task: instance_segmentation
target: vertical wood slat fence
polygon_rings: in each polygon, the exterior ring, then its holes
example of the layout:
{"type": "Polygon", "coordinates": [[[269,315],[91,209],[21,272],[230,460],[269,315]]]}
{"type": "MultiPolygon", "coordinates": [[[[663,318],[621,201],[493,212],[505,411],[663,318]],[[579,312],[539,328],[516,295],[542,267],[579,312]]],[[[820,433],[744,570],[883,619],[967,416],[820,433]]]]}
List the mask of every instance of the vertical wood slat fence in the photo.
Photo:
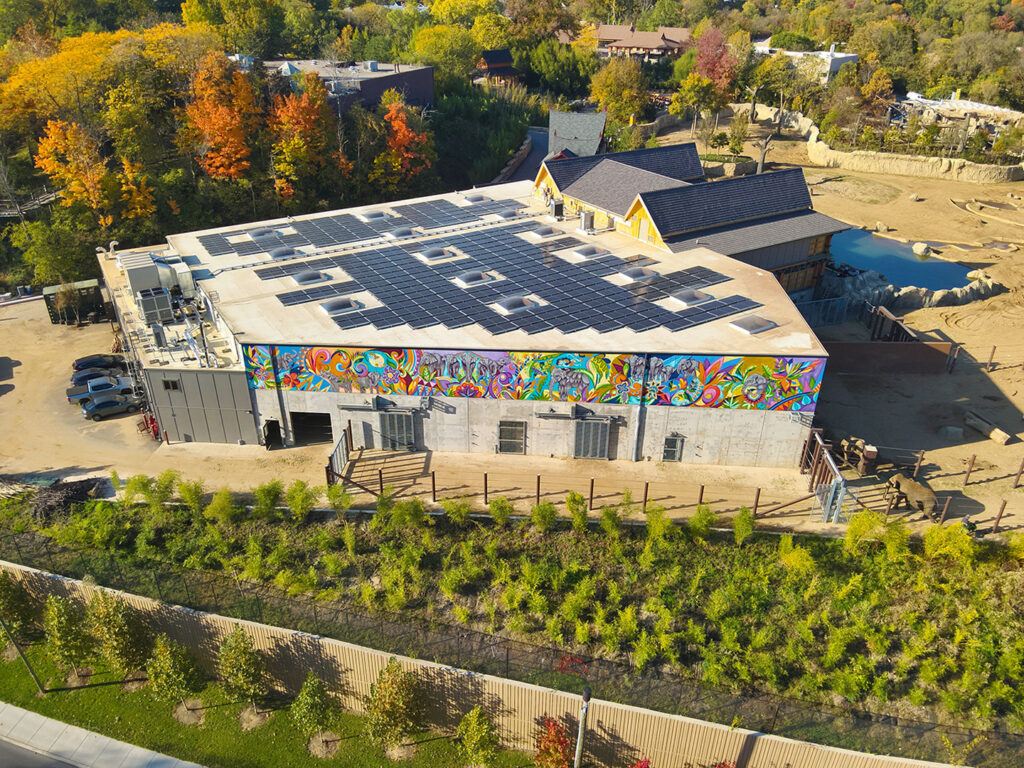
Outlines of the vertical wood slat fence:
{"type": "MultiPolygon", "coordinates": [[[[935,768],[941,764],[896,757],[877,756],[809,743],[604,701],[594,701],[589,712],[586,755],[591,765],[615,767],[627,765],[640,756],[647,756],[655,766],[710,766],[721,762],[734,763],[737,768],[773,768],[793,765],[802,768],[935,768]]],[[[325,680],[344,708],[360,713],[371,684],[392,655],[336,640],[183,608],[1,561],[0,569],[10,573],[38,598],[58,593],[87,603],[98,589],[117,593],[140,612],[153,632],[164,632],[190,649],[208,672],[213,670],[220,640],[237,624],[243,626],[265,658],[276,687],[293,696],[310,670],[325,680]]],[[[418,674],[425,720],[430,728],[451,733],[465,712],[480,704],[497,726],[504,746],[531,751],[543,717],[561,719],[574,734],[580,700],[577,696],[536,686],[399,656],[400,663],[418,674]]]]}

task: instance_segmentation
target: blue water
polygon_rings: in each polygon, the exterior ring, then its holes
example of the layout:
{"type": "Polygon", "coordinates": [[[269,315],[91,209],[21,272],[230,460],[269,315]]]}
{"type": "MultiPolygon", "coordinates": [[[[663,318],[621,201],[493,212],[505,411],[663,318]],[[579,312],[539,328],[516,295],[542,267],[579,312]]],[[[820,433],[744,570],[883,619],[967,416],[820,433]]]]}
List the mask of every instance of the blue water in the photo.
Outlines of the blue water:
{"type": "Polygon", "coordinates": [[[919,257],[913,253],[911,245],[875,235],[860,229],[852,229],[835,235],[832,240],[831,251],[836,264],[845,263],[862,270],[873,270],[884,276],[891,283],[899,287],[913,286],[934,290],[955,288],[969,283],[967,274],[971,269],[958,263],[931,257],[919,257]]]}

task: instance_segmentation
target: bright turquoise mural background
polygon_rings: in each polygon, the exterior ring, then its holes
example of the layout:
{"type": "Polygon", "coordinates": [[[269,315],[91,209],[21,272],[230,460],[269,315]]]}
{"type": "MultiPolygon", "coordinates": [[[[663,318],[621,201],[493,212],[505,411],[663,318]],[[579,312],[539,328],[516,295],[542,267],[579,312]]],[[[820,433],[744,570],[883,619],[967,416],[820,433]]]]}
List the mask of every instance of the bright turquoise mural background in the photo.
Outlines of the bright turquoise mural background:
{"type": "Polygon", "coordinates": [[[288,390],[550,401],[655,405],[797,411],[814,411],[826,362],[823,358],[784,358],[745,356],[666,355],[382,349],[249,345],[244,347],[246,369],[250,389],[280,388],[288,390]],[[275,381],[274,360],[278,374],[275,381]]]}

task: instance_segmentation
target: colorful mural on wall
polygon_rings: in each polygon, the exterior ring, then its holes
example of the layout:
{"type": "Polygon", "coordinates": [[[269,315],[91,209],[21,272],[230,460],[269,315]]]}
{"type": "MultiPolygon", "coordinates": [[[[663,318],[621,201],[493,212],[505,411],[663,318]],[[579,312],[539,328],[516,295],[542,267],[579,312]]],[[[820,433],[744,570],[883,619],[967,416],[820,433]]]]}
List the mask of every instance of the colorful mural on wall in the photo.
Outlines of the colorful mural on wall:
{"type": "Polygon", "coordinates": [[[244,349],[249,388],[377,394],[625,404],[795,411],[814,411],[824,369],[825,359],[690,355],[661,355],[342,348],[248,345],[244,349]]]}

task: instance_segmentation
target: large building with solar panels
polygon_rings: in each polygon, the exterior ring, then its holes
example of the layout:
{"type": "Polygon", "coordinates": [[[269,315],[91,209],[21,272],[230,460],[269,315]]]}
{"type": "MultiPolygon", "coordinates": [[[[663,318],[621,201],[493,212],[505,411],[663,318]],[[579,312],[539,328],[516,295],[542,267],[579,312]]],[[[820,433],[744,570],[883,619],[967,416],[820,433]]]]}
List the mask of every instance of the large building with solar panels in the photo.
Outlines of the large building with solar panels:
{"type": "Polygon", "coordinates": [[[813,211],[800,170],[705,182],[693,145],[546,162],[534,182],[514,182],[481,189],[170,236],[165,247],[107,254],[100,259],[130,351],[138,363],[154,414],[167,440],[297,444],[337,441],[349,426],[355,448],[418,450],[791,467],[808,435],[827,356],[767,262],[780,252],[817,258],[815,240],[845,227],[813,211]]]}

